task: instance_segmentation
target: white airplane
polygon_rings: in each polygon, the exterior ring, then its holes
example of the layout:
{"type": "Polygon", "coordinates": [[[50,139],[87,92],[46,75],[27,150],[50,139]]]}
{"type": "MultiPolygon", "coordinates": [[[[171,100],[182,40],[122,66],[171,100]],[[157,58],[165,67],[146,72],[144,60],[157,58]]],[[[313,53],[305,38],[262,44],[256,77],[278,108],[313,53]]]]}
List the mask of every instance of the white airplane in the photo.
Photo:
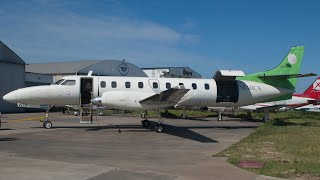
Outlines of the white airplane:
{"type": "Polygon", "coordinates": [[[296,108],[295,110],[301,111],[312,112],[318,112],[319,114],[320,110],[320,105],[315,105],[311,104],[309,105],[308,105],[296,108]]]}
{"type": "Polygon", "coordinates": [[[294,109],[296,110],[300,110],[313,111],[310,109],[316,110],[316,106],[315,108],[314,105],[320,102],[320,77],[319,77],[301,94],[293,94],[292,98],[290,99],[278,101],[267,102],[261,103],[257,103],[252,105],[244,106],[236,108],[230,107],[210,107],[207,109],[219,112],[218,120],[221,121],[222,119],[222,113],[226,112],[227,113],[233,113],[236,111],[242,111],[247,112],[247,118],[248,120],[252,119],[252,117],[251,112],[256,111],[261,111],[265,112],[265,116],[263,118],[264,122],[265,121],[269,120],[269,111],[285,111],[294,109]]]}
{"type": "MultiPolygon", "coordinates": [[[[299,74],[304,51],[304,46],[300,46],[292,48],[282,62],[276,68],[263,72],[244,76],[243,72],[222,70],[217,71],[215,79],[163,78],[133,77],[97,76],[67,76],[51,85],[29,87],[16,90],[5,95],[2,99],[14,103],[18,103],[38,105],[48,104],[61,106],[68,105],[79,105],[84,106],[92,104],[103,106],[110,108],[125,110],[157,110],[166,109],[172,107],[188,108],[197,107],[239,107],[248,105],[273,99],[290,99],[295,88],[297,79],[299,77],[309,76],[310,74],[305,75],[299,74]],[[238,76],[243,76],[236,78],[238,76]]],[[[163,121],[159,114],[159,121],[155,128],[158,133],[164,131],[163,121]]],[[[47,118],[43,123],[44,128],[51,128],[52,124],[47,118]]],[[[146,119],[141,122],[144,127],[149,126],[150,122],[146,119]]]]}

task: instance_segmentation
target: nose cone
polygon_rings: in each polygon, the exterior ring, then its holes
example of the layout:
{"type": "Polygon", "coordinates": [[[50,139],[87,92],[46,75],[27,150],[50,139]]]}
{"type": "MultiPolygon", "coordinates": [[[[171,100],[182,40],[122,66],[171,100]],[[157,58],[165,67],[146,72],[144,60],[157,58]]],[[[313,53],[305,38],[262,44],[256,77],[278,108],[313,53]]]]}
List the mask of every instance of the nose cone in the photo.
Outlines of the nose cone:
{"type": "Polygon", "coordinates": [[[18,95],[16,91],[11,91],[13,92],[10,92],[3,96],[3,100],[7,101],[8,102],[14,103],[18,103],[18,96],[16,95],[18,95]]]}

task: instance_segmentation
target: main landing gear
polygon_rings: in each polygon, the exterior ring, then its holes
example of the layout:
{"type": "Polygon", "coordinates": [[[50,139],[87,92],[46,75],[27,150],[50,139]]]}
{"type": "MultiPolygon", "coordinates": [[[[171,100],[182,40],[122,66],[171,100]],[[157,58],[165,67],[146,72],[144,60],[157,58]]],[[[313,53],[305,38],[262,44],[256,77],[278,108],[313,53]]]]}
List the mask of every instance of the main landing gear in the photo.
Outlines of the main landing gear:
{"type": "Polygon", "coordinates": [[[161,111],[159,108],[158,112],[159,116],[158,117],[158,122],[155,126],[154,129],[157,133],[160,133],[164,131],[164,127],[163,124],[164,120],[163,120],[161,115],[161,111]]]}
{"type": "MultiPolygon", "coordinates": [[[[161,116],[161,112],[162,111],[158,110],[159,115],[158,119],[158,123],[154,126],[154,130],[158,133],[160,133],[164,131],[163,120],[161,116]]],[[[146,110],[145,112],[141,114],[141,118],[145,120],[140,121],[142,122],[142,126],[145,128],[149,128],[151,124],[149,120],[148,119],[148,115],[146,110]]]]}
{"type": "Polygon", "coordinates": [[[142,126],[145,128],[148,128],[150,125],[150,121],[148,119],[148,114],[147,111],[143,112],[140,116],[140,117],[145,120],[140,121],[142,122],[142,126]]]}

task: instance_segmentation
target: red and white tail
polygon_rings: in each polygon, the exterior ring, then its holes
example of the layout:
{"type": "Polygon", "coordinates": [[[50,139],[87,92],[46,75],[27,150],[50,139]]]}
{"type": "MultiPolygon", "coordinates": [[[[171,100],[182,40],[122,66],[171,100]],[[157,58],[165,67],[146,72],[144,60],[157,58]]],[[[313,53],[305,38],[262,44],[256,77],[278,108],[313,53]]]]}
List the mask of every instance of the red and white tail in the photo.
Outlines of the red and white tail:
{"type": "Polygon", "coordinates": [[[311,98],[318,100],[320,99],[320,77],[318,77],[309,87],[309,88],[305,90],[306,91],[301,94],[298,94],[294,96],[304,97],[311,98]]]}

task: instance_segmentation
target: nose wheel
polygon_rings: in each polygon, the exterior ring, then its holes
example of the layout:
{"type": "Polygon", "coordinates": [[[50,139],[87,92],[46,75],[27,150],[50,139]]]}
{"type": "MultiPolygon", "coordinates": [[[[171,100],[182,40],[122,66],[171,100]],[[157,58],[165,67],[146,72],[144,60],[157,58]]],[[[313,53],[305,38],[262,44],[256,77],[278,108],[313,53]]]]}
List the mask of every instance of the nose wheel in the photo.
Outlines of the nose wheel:
{"type": "Polygon", "coordinates": [[[52,128],[52,124],[49,120],[49,113],[51,106],[50,106],[46,109],[46,113],[45,120],[43,122],[43,127],[47,129],[48,129],[52,128]]]}
{"type": "Polygon", "coordinates": [[[43,127],[47,129],[53,128],[52,127],[52,123],[49,121],[44,121],[43,123],[43,127]]]}

